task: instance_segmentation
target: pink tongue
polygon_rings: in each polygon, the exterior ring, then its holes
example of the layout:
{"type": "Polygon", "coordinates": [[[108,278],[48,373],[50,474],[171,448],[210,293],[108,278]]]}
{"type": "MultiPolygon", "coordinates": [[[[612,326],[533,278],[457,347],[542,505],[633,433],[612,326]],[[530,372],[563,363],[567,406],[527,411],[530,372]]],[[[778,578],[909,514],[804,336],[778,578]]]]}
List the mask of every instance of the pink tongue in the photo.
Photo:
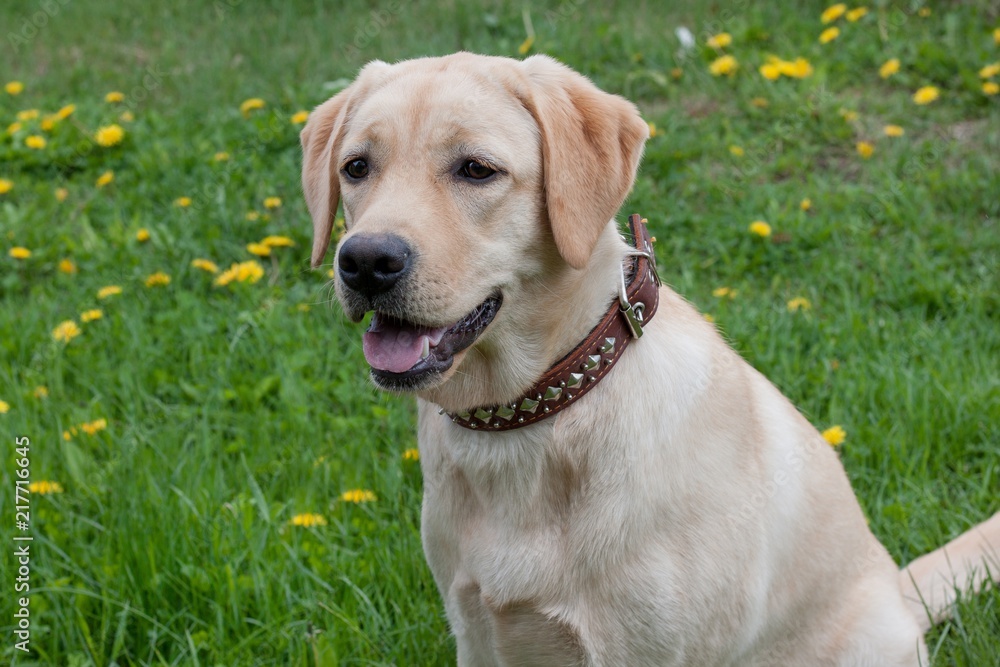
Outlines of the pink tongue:
{"type": "Polygon", "coordinates": [[[365,357],[371,367],[375,369],[395,373],[401,373],[410,369],[420,361],[424,340],[427,339],[430,346],[436,345],[442,338],[445,328],[435,329],[418,329],[410,327],[401,327],[382,323],[377,329],[365,332],[363,336],[363,349],[365,357]]]}

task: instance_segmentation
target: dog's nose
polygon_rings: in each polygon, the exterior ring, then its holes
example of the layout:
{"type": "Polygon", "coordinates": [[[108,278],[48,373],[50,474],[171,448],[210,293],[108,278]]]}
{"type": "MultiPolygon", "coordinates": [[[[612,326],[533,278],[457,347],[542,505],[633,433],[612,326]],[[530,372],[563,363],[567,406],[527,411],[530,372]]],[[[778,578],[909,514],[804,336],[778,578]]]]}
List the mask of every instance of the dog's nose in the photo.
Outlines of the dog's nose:
{"type": "Polygon", "coordinates": [[[348,287],[369,297],[375,296],[388,291],[408,272],[413,254],[409,245],[399,236],[388,234],[376,234],[372,235],[356,235],[346,240],[340,249],[338,257],[338,269],[341,279],[348,287]]]}

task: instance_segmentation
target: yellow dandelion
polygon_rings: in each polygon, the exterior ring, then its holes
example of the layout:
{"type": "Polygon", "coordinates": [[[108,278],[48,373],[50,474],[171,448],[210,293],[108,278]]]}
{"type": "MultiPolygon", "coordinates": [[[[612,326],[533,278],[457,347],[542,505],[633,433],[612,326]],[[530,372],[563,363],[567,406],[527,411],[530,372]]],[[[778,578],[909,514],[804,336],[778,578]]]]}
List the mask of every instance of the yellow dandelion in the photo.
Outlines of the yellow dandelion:
{"type": "Polygon", "coordinates": [[[729,145],[729,151],[733,156],[738,157],[742,157],[745,153],[744,149],[740,146],[736,145],[729,145]]]}
{"type": "Polygon", "coordinates": [[[191,265],[195,268],[214,274],[219,272],[218,266],[212,261],[205,259],[196,259],[192,261],[191,265]]]}
{"type": "Polygon", "coordinates": [[[256,221],[260,219],[260,213],[256,211],[251,211],[245,214],[245,220],[250,221],[256,221]]]}
{"type": "Polygon", "coordinates": [[[994,63],[984,66],[979,72],[979,77],[988,79],[1000,74],[1000,62],[994,63]]]}
{"type": "Polygon", "coordinates": [[[881,65],[879,69],[879,74],[881,78],[886,79],[897,73],[900,68],[900,61],[896,58],[892,58],[881,65]]]}
{"type": "Polygon", "coordinates": [[[48,132],[52,130],[55,126],[58,120],[55,116],[51,115],[46,115],[42,120],[40,124],[40,128],[44,131],[48,132]]]}
{"type": "Polygon", "coordinates": [[[54,192],[54,196],[59,203],[65,201],[69,194],[69,191],[65,188],[59,187],[54,192]]]}
{"type": "Polygon", "coordinates": [[[404,461],[419,461],[419,450],[415,448],[408,448],[403,452],[402,457],[404,461]]]}
{"type": "Polygon", "coordinates": [[[847,12],[845,16],[849,22],[855,22],[865,16],[869,11],[867,7],[857,7],[847,12]]]}
{"type": "Polygon", "coordinates": [[[712,294],[714,297],[721,298],[727,297],[731,299],[735,298],[738,292],[734,290],[727,286],[723,286],[717,288],[713,290],[712,294]]]}
{"type": "Polygon", "coordinates": [[[918,11],[919,16],[924,18],[929,17],[932,13],[931,8],[927,7],[921,7],[918,11]]]}
{"type": "Polygon", "coordinates": [[[21,130],[22,128],[22,123],[18,122],[15,122],[10,124],[7,128],[7,133],[12,135],[21,130]]]}
{"type": "Polygon", "coordinates": [[[715,323],[716,321],[715,317],[710,314],[706,313],[702,315],[702,317],[706,322],[711,323],[715,323]]]}
{"type": "Polygon", "coordinates": [[[264,238],[260,243],[271,248],[280,247],[294,247],[295,245],[294,241],[288,237],[276,235],[272,235],[264,238]]]}
{"type": "Polygon", "coordinates": [[[787,308],[789,312],[795,312],[801,310],[805,311],[810,310],[812,306],[810,301],[804,297],[795,297],[787,302],[787,308]]]}
{"type": "Polygon", "coordinates": [[[250,253],[261,257],[265,257],[271,254],[271,247],[260,243],[250,243],[245,247],[250,253]]]}
{"type": "Polygon", "coordinates": [[[377,500],[376,496],[371,490],[356,489],[346,491],[341,494],[340,499],[345,502],[357,503],[368,502],[372,502],[377,500]]]}
{"type": "Polygon", "coordinates": [[[41,481],[31,482],[28,487],[29,492],[32,493],[42,495],[63,493],[64,490],[61,484],[57,482],[47,481],[41,481]]]}
{"type": "Polygon", "coordinates": [[[102,318],[104,314],[101,309],[91,309],[81,313],[80,318],[81,322],[88,323],[102,318]]]}
{"type": "Polygon", "coordinates": [[[717,49],[725,48],[732,43],[732,38],[730,34],[725,32],[723,32],[708,38],[706,42],[707,46],[717,49]]]}
{"type": "Polygon", "coordinates": [[[673,80],[678,80],[683,77],[683,72],[682,68],[676,67],[671,69],[670,74],[673,80]]]}
{"type": "Polygon", "coordinates": [[[826,44],[838,38],[840,34],[839,28],[834,26],[826,29],[820,34],[818,41],[822,44],[826,44]]]}
{"type": "Polygon", "coordinates": [[[292,517],[289,522],[292,526],[304,527],[308,528],[310,527],[323,526],[327,526],[327,521],[323,515],[312,513],[306,513],[304,514],[299,514],[292,517]]]}
{"type": "Polygon", "coordinates": [[[122,287],[115,285],[111,285],[100,288],[97,293],[97,298],[103,300],[111,297],[112,296],[120,295],[122,292],[122,287]]]}
{"type": "Polygon", "coordinates": [[[263,204],[266,209],[273,209],[278,208],[282,206],[282,202],[281,198],[275,196],[271,196],[264,199],[263,204]]]}
{"type": "Polygon", "coordinates": [[[847,12],[847,5],[842,3],[837,3],[825,9],[821,15],[821,22],[825,24],[835,21],[847,12]]]}
{"type": "Polygon", "coordinates": [[[57,111],[55,115],[59,120],[63,120],[67,118],[75,112],[76,108],[76,104],[70,104],[64,106],[57,111]]]}
{"type": "Polygon", "coordinates": [[[100,127],[95,134],[95,140],[101,147],[110,147],[119,144],[124,137],[125,132],[118,124],[113,124],[108,126],[100,127]]]}
{"type": "Polygon", "coordinates": [[[169,275],[163,272],[155,272],[146,278],[145,282],[146,286],[151,288],[154,287],[169,285],[171,279],[169,275]]]}
{"type": "Polygon", "coordinates": [[[213,161],[219,162],[226,161],[230,159],[230,154],[227,152],[221,151],[215,153],[213,157],[213,161]]]}
{"type": "Polygon", "coordinates": [[[767,238],[771,236],[772,232],[771,226],[767,222],[760,220],[752,222],[748,228],[750,233],[763,238],[767,238]]]}
{"type": "Polygon", "coordinates": [[[32,253],[30,250],[24,247],[17,246],[11,248],[8,253],[9,256],[15,259],[23,260],[31,257],[32,253]]]}
{"type": "Polygon", "coordinates": [[[251,111],[264,108],[266,104],[262,98],[249,98],[240,104],[240,110],[244,117],[248,117],[251,111]]]}
{"type": "Polygon", "coordinates": [[[994,29],[992,35],[993,35],[993,39],[996,45],[1000,45],[1000,27],[994,29]]]}
{"type": "Polygon", "coordinates": [[[134,114],[130,111],[126,111],[119,115],[119,119],[123,122],[130,123],[135,120],[134,114]]]}
{"type": "Polygon", "coordinates": [[[53,339],[59,342],[67,343],[74,338],[83,333],[74,320],[67,320],[62,322],[53,329],[51,333],[53,339]]]}
{"type": "Polygon", "coordinates": [[[0,178],[0,195],[5,194],[11,191],[14,186],[14,182],[8,179],[4,178],[0,178]]]}
{"type": "Polygon", "coordinates": [[[125,97],[123,93],[118,91],[113,91],[106,94],[104,98],[107,103],[120,103],[124,101],[125,97]]]}
{"type": "Polygon", "coordinates": [[[884,127],[883,130],[884,134],[889,137],[899,137],[904,136],[905,132],[904,128],[898,125],[890,124],[884,127]]]}
{"type": "Polygon", "coordinates": [[[720,76],[724,75],[733,76],[738,69],[739,65],[735,57],[727,54],[715,59],[709,66],[710,73],[714,76],[720,76]]]}
{"type": "Polygon", "coordinates": [[[12,96],[17,96],[23,91],[24,87],[23,83],[19,81],[11,81],[6,83],[4,89],[6,93],[12,96]]]}
{"type": "Polygon", "coordinates": [[[263,268],[255,259],[250,261],[239,263],[233,263],[230,268],[224,271],[218,275],[214,282],[215,286],[224,286],[234,282],[244,282],[252,284],[257,282],[264,274],[263,268]]]}
{"type": "Polygon", "coordinates": [[[181,196],[174,200],[174,205],[181,208],[186,208],[190,206],[192,202],[191,198],[186,196],[181,196]]]}
{"type": "Polygon", "coordinates": [[[308,312],[311,310],[311,306],[308,304],[298,304],[296,307],[297,311],[302,312],[308,312]]]}
{"type": "Polygon", "coordinates": [[[0,414],[4,414],[8,413],[10,409],[10,405],[6,401],[0,400],[0,414]]]}
{"type": "Polygon", "coordinates": [[[652,122],[648,122],[647,124],[649,128],[649,137],[652,138],[657,136],[658,131],[656,125],[652,122]]]}
{"type": "Polygon", "coordinates": [[[107,428],[107,420],[103,418],[81,424],[79,428],[87,434],[92,435],[107,428]]]}
{"type": "Polygon", "coordinates": [[[823,431],[822,436],[831,446],[835,447],[843,443],[846,438],[846,432],[841,426],[835,425],[823,431]]]}
{"type": "Polygon", "coordinates": [[[917,90],[914,94],[912,100],[919,105],[925,105],[933,102],[939,98],[940,94],[939,89],[934,86],[926,86],[917,90]]]}
{"type": "Polygon", "coordinates": [[[149,240],[151,236],[149,230],[145,228],[140,228],[135,235],[136,240],[141,243],[145,243],[149,240]]]}
{"type": "Polygon", "coordinates": [[[535,37],[532,33],[518,46],[518,53],[521,55],[525,55],[529,52],[532,47],[534,43],[535,37]]]}
{"type": "Polygon", "coordinates": [[[102,173],[98,178],[96,182],[96,188],[102,188],[106,186],[114,181],[114,172],[109,170],[102,173]]]}
{"type": "Polygon", "coordinates": [[[32,149],[39,150],[44,149],[47,144],[46,139],[39,135],[31,135],[26,137],[24,142],[27,147],[32,149]]]}
{"type": "Polygon", "coordinates": [[[24,122],[36,119],[39,117],[40,112],[36,109],[27,109],[25,110],[19,111],[16,115],[17,120],[24,122]]]}
{"type": "Polygon", "coordinates": [[[854,111],[845,109],[840,109],[838,112],[845,121],[846,122],[852,122],[858,119],[858,113],[854,111]]]}
{"type": "Polygon", "coordinates": [[[36,399],[43,400],[49,397],[49,389],[45,386],[41,385],[34,388],[33,394],[36,399]]]}
{"type": "Polygon", "coordinates": [[[765,109],[769,107],[769,102],[766,98],[760,97],[756,97],[751,99],[751,105],[757,108],[765,109]]]}
{"type": "Polygon", "coordinates": [[[810,198],[805,198],[800,201],[799,207],[803,211],[809,211],[812,207],[812,202],[810,198]]]}
{"type": "Polygon", "coordinates": [[[987,81],[982,84],[982,92],[986,95],[991,96],[1000,93],[1000,84],[991,81],[987,81]]]}
{"type": "Polygon", "coordinates": [[[865,141],[861,141],[856,144],[856,149],[858,153],[862,158],[867,159],[871,157],[874,152],[874,146],[870,143],[865,141]]]}
{"type": "Polygon", "coordinates": [[[309,116],[309,112],[304,110],[300,110],[291,117],[291,123],[297,125],[305,123],[307,121],[309,116]]]}

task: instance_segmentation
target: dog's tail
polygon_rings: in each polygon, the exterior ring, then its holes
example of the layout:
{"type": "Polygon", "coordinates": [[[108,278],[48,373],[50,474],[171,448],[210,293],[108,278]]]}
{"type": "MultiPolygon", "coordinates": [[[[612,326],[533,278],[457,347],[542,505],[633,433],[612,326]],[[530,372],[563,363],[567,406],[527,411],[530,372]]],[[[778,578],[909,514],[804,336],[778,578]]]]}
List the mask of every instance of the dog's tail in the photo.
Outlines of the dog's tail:
{"type": "Polygon", "coordinates": [[[948,618],[959,594],[970,591],[977,592],[989,581],[1000,583],[1000,511],[991,518],[965,532],[945,545],[913,561],[900,571],[900,582],[905,599],[925,632],[933,625],[948,618]]]}

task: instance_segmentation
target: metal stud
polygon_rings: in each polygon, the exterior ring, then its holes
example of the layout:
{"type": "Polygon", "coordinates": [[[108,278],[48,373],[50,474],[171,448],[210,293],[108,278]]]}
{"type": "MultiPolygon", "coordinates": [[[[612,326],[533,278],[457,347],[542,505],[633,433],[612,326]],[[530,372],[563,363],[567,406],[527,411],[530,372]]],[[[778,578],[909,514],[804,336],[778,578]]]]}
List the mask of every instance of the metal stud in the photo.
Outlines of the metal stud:
{"type": "Polygon", "coordinates": [[[518,423],[524,423],[524,417],[519,417],[518,419],[518,423]]]}
{"type": "Polygon", "coordinates": [[[575,389],[581,387],[583,383],[584,375],[583,373],[571,373],[569,377],[569,382],[565,384],[567,389],[575,389]]]}
{"type": "Polygon", "coordinates": [[[589,375],[587,379],[590,383],[596,382],[596,377],[592,375],[589,375]]]}
{"type": "Polygon", "coordinates": [[[564,380],[559,382],[559,387],[563,389],[567,388],[567,384],[564,380]]]}
{"type": "Polygon", "coordinates": [[[563,392],[562,388],[554,386],[549,386],[546,390],[544,396],[544,401],[551,402],[559,400],[563,392]]]}
{"type": "Polygon", "coordinates": [[[495,415],[499,418],[509,421],[513,418],[515,414],[515,410],[508,406],[501,406],[496,409],[495,415]]]}
{"type": "Polygon", "coordinates": [[[487,410],[479,407],[475,413],[475,417],[485,423],[489,423],[493,416],[493,409],[487,410]]]}
{"type": "Polygon", "coordinates": [[[599,351],[604,354],[614,353],[616,340],[614,337],[607,337],[604,342],[601,346],[599,351]]]}
{"type": "Polygon", "coordinates": [[[601,359],[600,355],[589,355],[586,361],[581,367],[583,371],[588,371],[592,370],[597,367],[600,363],[601,359]]]}
{"type": "Polygon", "coordinates": [[[544,413],[548,413],[552,410],[548,406],[544,407],[544,413]]]}
{"type": "Polygon", "coordinates": [[[534,414],[539,404],[539,401],[528,398],[525,398],[522,402],[519,408],[520,411],[534,414]]]}

